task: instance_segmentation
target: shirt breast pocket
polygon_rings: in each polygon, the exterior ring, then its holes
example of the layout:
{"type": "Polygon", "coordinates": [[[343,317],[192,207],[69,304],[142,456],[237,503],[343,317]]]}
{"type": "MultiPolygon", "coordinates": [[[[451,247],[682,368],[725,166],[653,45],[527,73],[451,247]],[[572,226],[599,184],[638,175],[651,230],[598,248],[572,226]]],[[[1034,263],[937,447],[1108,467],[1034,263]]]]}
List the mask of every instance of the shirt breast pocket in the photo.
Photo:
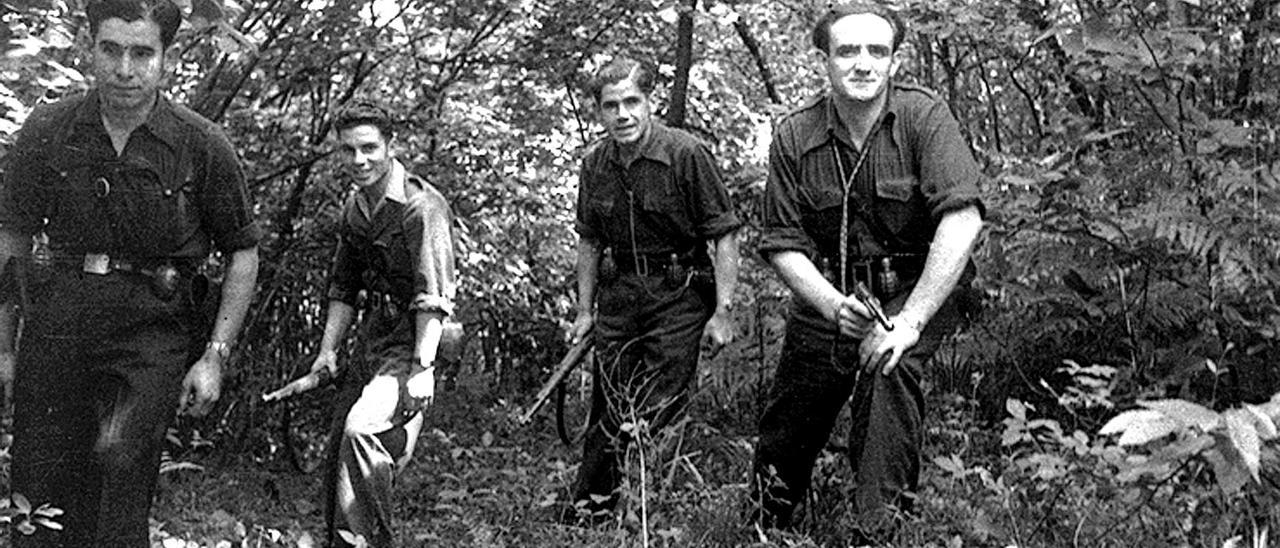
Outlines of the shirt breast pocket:
{"type": "Polygon", "coordinates": [[[693,234],[691,223],[691,217],[687,209],[684,197],[673,184],[663,184],[645,190],[640,200],[640,204],[646,215],[655,221],[654,226],[669,231],[668,238],[677,241],[684,236],[693,234]]]}
{"type": "Polygon", "coordinates": [[[166,181],[157,167],[148,162],[131,159],[120,163],[107,177],[109,186],[105,198],[120,247],[132,253],[152,255],[162,255],[173,251],[187,234],[188,228],[185,223],[187,195],[192,192],[191,183],[185,176],[178,177],[176,181],[166,181]]]}
{"type": "Polygon", "coordinates": [[[45,166],[50,176],[41,180],[33,181],[29,192],[19,193],[20,207],[33,216],[47,218],[49,222],[48,231],[55,245],[92,248],[103,248],[110,243],[107,231],[108,220],[98,203],[104,186],[103,164],[75,149],[67,148],[46,160],[45,166]]]}
{"type": "Polygon", "coordinates": [[[876,193],[875,210],[882,223],[897,236],[909,241],[918,239],[915,233],[929,223],[929,217],[923,196],[920,191],[918,178],[910,175],[895,177],[884,177],[877,180],[875,186],[876,193]]]}

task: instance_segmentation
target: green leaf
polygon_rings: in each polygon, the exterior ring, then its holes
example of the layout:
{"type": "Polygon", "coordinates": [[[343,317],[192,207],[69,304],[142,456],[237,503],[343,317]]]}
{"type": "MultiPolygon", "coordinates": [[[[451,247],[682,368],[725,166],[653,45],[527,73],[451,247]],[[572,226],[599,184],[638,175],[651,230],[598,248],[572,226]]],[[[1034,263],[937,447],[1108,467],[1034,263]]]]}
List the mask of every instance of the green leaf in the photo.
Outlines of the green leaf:
{"type": "MultiPolygon", "coordinates": [[[[1214,469],[1214,474],[1220,488],[1229,496],[1240,492],[1249,480],[1249,472],[1238,459],[1227,458],[1220,449],[1206,452],[1205,457],[1210,463],[1214,469]]],[[[1228,445],[1225,452],[1234,453],[1233,449],[1228,445]]]]}
{"type": "Polygon", "coordinates": [[[959,456],[955,454],[951,454],[946,456],[940,455],[934,457],[933,461],[935,465],[957,478],[962,478],[967,474],[963,463],[959,456]]]}
{"type": "Polygon", "coordinates": [[[1244,409],[1249,412],[1257,429],[1260,438],[1264,441],[1275,439],[1279,434],[1277,428],[1272,418],[1260,407],[1249,404],[1245,404],[1244,409]]]}
{"type": "Polygon", "coordinates": [[[1193,426],[1203,431],[1211,430],[1220,424],[1221,418],[1219,414],[1203,406],[1183,400],[1173,399],[1138,401],[1139,405],[1159,412],[1187,426],[1193,426]]]}
{"type": "Polygon", "coordinates": [[[1255,481],[1259,480],[1259,473],[1261,450],[1261,443],[1258,433],[1248,412],[1240,409],[1233,409],[1226,412],[1225,416],[1228,434],[1233,446],[1240,455],[1243,463],[1255,481]]]}
{"type": "Polygon", "coordinates": [[[1100,434],[1105,435],[1117,433],[1121,433],[1118,443],[1123,446],[1138,445],[1163,437],[1178,430],[1182,425],[1176,421],[1170,419],[1160,412],[1152,410],[1132,410],[1123,413],[1112,419],[1101,429],[1100,434]]]}
{"type": "Polygon", "coordinates": [[[15,508],[22,514],[30,514],[32,507],[30,501],[25,496],[20,493],[12,493],[12,500],[15,508]]]}
{"type": "Polygon", "coordinates": [[[1026,412],[1029,406],[1020,400],[1010,398],[1006,400],[1006,410],[1010,415],[1019,420],[1026,421],[1026,412]]]}

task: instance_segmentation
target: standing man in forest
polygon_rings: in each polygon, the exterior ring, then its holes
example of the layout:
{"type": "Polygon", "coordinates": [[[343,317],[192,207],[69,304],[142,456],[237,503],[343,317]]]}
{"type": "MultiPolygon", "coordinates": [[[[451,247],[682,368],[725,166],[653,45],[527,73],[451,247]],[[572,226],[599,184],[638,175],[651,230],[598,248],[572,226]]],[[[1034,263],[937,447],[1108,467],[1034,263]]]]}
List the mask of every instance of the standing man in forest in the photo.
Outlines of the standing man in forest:
{"type": "Polygon", "coordinates": [[[333,378],[338,372],[337,352],[355,318],[360,293],[364,291],[364,320],[360,330],[362,355],[342,374],[325,483],[327,532],[331,546],[347,546],[339,530],[362,536],[372,548],[392,547],[391,492],[395,471],[408,464],[423,423],[423,410],[435,394],[435,373],[445,319],[453,313],[456,288],[451,208],[435,188],[407,170],[393,155],[393,123],[387,111],[376,103],[359,100],[338,113],[335,126],[343,173],[357,188],[344,204],[338,243],[328,287],[329,304],[323,337],[311,371],[333,378]]]}
{"type": "Polygon", "coordinates": [[[740,224],[708,147],[684,131],[663,126],[654,120],[656,69],[652,64],[620,57],[599,69],[588,87],[608,136],[589,150],[581,166],[576,227],[580,237],[577,260],[578,294],[577,316],[568,335],[575,345],[594,329],[597,348],[590,424],[584,442],[583,459],[573,491],[574,513],[605,514],[616,505],[622,455],[636,431],[622,432],[622,422],[644,423],[650,434],[658,432],[683,414],[694,382],[701,341],[705,339],[713,352],[732,340],[731,303],[737,277],[738,249],[735,235],[740,224]]]}
{"type": "Polygon", "coordinates": [[[87,94],[67,98],[31,113],[8,157],[0,195],[0,263],[6,266],[5,302],[0,308],[0,380],[14,382],[15,430],[12,488],[33,502],[63,509],[60,531],[38,526],[33,535],[10,533],[16,547],[149,547],[149,510],[156,485],[163,434],[176,409],[195,416],[206,414],[220,395],[222,371],[251,300],[256,280],[260,231],[252,219],[244,175],[231,144],[217,126],[159,93],[180,55],[173,42],[182,14],[169,0],[98,0],[87,5],[94,84],[87,94]],[[212,327],[200,311],[211,284],[198,270],[213,246],[226,257],[224,282],[212,327]],[[17,306],[23,320],[20,348],[15,348],[17,306]]]}
{"type": "Polygon", "coordinates": [[[793,511],[808,488],[812,467],[846,401],[854,407],[848,454],[855,474],[854,505],[861,525],[853,540],[874,542],[893,532],[897,513],[910,510],[919,475],[924,401],[920,383],[924,365],[942,340],[957,326],[959,315],[952,292],[973,277],[970,253],[984,221],[977,185],[983,177],[947,105],[928,90],[893,82],[902,61],[903,25],[894,13],[878,5],[854,4],[833,8],[816,25],[812,35],[831,88],[782,120],[773,130],[760,251],[794,293],[781,359],[763,415],[754,466],[759,513],[763,526],[785,528],[792,524],[793,511]],[[887,315],[875,313],[882,301],[887,315]]]}

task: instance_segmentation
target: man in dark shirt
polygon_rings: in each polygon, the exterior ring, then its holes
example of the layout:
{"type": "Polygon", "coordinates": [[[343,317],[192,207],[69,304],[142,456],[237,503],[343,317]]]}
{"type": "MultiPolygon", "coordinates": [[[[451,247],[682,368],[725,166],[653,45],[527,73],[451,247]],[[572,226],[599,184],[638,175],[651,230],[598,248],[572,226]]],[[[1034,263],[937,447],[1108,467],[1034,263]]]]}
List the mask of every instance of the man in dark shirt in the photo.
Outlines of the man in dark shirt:
{"type": "Polygon", "coordinates": [[[217,126],[158,93],[179,54],[172,42],[182,15],[169,0],[102,0],[88,5],[95,86],[87,93],[32,112],[7,158],[0,198],[0,264],[6,265],[8,289],[0,314],[0,379],[13,378],[15,305],[19,305],[24,324],[14,383],[15,435],[12,488],[34,502],[61,508],[61,531],[38,527],[34,535],[12,534],[15,546],[96,547],[149,547],[148,515],[157,478],[163,434],[177,409],[203,416],[220,395],[222,368],[251,301],[257,272],[259,230],[252,220],[243,173],[231,145],[217,126]],[[221,297],[212,326],[200,311],[211,284],[197,269],[215,247],[227,258],[221,297]]]}
{"type": "Polygon", "coordinates": [[[735,236],[739,223],[716,165],[707,147],[684,131],[660,125],[653,120],[655,72],[653,65],[623,58],[610,62],[595,75],[589,90],[609,136],[589,150],[581,167],[576,227],[580,237],[578,252],[578,312],[569,335],[575,344],[595,328],[597,345],[591,420],[584,443],[584,456],[573,491],[577,509],[595,512],[613,509],[620,480],[619,461],[630,439],[642,433],[621,431],[623,420],[645,425],[651,436],[683,414],[695,376],[700,344],[704,336],[715,349],[729,342],[733,335],[730,307],[737,276],[738,251],[735,236]]]}
{"type": "Polygon", "coordinates": [[[814,28],[813,43],[823,56],[831,89],[783,119],[775,129],[771,147],[760,251],[795,294],[782,355],[763,417],[754,466],[762,520],[766,526],[787,527],[809,484],[812,466],[846,400],[854,407],[848,454],[855,473],[854,502],[864,534],[891,532],[891,516],[909,507],[919,474],[923,396],[920,384],[922,366],[958,322],[952,291],[972,277],[970,253],[982,225],[983,208],[976,187],[982,176],[946,104],[924,89],[892,82],[899,65],[903,27],[893,12],[871,5],[855,4],[834,8],[814,28]],[[889,317],[877,322],[870,306],[882,303],[889,317]],[[875,297],[864,302],[857,297],[859,283],[875,297]]]}
{"type": "Polygon", "coordinates": [[[377,104],[360,101],[344,109],[334,121],[344,173],[358,188],[344,204],[339,241],[329,281],[329,305],[324,333],[312,371],[331,376],[337,374],[337,351],[355,318],[360,292],[365,292],[365,316],[360,332],[363,355],[342,376],[326,480],[326,513],[329,541],[334,546],[348,545],[338,532],[344,530],[364,538],[370,547],[385,548],[392,545],[391,490],[395,472],[408,464],[423,423],[423,407],[434,397],[435,371],[445,319],[453,313],[456,288],[451,209],[438,190],[407,170],[393,155],[393,128],[389,114],[377,104]]]}

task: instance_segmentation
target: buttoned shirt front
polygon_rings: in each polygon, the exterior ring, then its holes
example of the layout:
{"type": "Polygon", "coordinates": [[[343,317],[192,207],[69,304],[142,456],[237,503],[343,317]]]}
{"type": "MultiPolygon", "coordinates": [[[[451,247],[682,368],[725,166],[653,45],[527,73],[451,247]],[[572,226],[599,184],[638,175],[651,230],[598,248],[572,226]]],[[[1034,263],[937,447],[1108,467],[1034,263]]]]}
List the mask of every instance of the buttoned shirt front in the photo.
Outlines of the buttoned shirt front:
{"type": "MultiPolygon", "coordinates": [[[[876,132],[866,141],[866,158],[850,186],[848,256],[855,259],[886,254],[927,253],[939,220],[948,212],[972,206],[982,207],[977,184],[983,176],[947,105],[926,89],[895,83],[876,132]],[[877,219],[866,219],[859,211],[870,211],[877,219]]],[[[770,150],[770,166],[764,202],[762,239],[758,251],[767,258],[776,251],[800,251],[813,259],[838,257],[843,200],[846,196],[844,183],[856,167],[860,153],[837,116],[833,99],[824,94],[783,119],[775,128],[770,150]]]]}
{"type": "Polygon", "coordinates": [[[0,223],[26,235],[43,229],[55,251],[73,256],[87,252],[137,258],[147,257],[202,258],[210,251],[210,242],[225,253],[254,246],[262,235],[252,217],[244,176],[234,149],[218,126],[161,96],[144,124],[132,132],[122,152],[117,154],[101,118],[96,90],[32,112],[8,158],[0,200],[0,223]]]}
{"type": "Polygon", "coordinates": [[[366,192],[356,191],[344,205],[339,242],[333,262],[328,291],[328,298],[355,305],[360,291],[369,290],[387,295],[412,309],[449,315],[453,313],[456,287],[452,213],[446,200],[435,188],[408,172],[398,160],[393,162],[385,177],[386,188],[382,196],[370,197],[366,192]]]}
{"type": "Polygon", "coordinates": [[[711,264],[702,243],[733,231],[741,225],[724,186],[721,175],[707,146],[686,132],[655,123],[635,160],[625,165],[619,145],[609,138],[595,146],[584,158],[580,174],[576,229],[583,238],[594,240],[625,255],[634,252],[641,255],[665,257],[671,254],[692,254],[697,264],[711,264]]]}

